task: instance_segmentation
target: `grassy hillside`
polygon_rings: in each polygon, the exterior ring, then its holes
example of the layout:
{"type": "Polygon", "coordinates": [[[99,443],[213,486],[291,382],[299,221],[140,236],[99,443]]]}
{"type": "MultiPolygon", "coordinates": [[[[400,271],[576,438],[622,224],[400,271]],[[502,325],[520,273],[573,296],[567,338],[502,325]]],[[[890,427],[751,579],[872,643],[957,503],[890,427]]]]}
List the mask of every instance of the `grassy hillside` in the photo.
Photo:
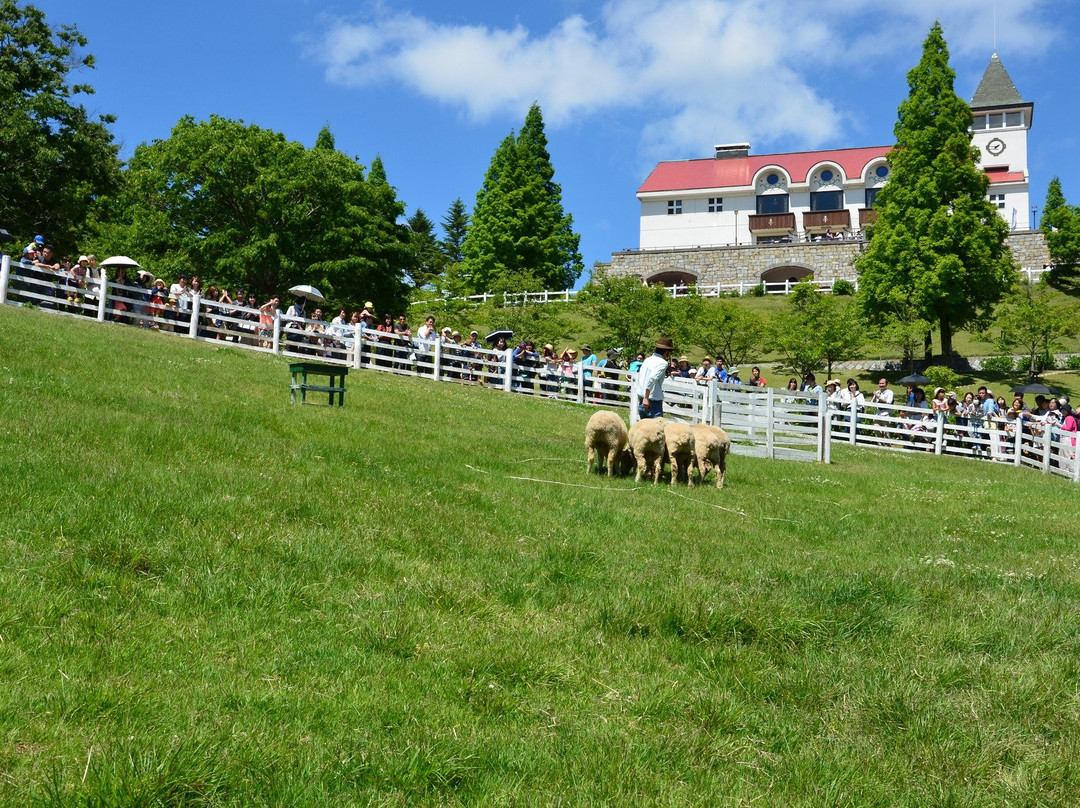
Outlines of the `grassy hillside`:
{"type": "Polygon", "coordinates": [[[14,805],[782,805],[786,806],[1015,805],[1073,806],[1080,798],[1078,750],[1080,499],[1076,485],[1024,470],[936,457],[837,450],[834,466],[732,459],[726,490],[655,487],[584,475],[583,431],[591,410],[465,387],[353,372],[345,409],[289,406],[284,359],[5,307],[0,310],[0,468],[5,499],[0,525],[0,803],[14,805]]]}

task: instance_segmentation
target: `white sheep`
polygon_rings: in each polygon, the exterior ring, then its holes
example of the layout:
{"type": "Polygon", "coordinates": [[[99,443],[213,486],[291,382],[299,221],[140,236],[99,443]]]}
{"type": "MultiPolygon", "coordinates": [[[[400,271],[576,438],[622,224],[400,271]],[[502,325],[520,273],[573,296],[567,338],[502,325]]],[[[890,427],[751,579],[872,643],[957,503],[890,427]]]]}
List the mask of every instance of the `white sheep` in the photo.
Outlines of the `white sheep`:
{"type": "Polygon", "coordinates": [[[644,474],[651,474],[654,484],[658,482],[663,466],[663,458],[665,449],[664,430],[664,420],[660,418],[645,418],[636,422],[629,430],[628,445],[636,461],[637,470],[634,482],[639,482],[644,474]]]}
{"type": "Polygon", "coordinates": [[[696,424],[692,427],[695,434],[695,446],[696,462],[702,484],[710,468],[714,469],[714,473],[717,488],[723,488],[726,469],[726,458],[731,446],[730,438],[725,431],[717,427],[705,424],[696,424]]]}
{"type": "Polygon", "coordinates": [[[587,473],[592,471],[595,458],[597,474],[603,470],[606,462],[607,474],[610,477],[618,471],[619,459],[620,454],[628,442],[628,431],[621,417],[611,411],[599,410],[591,416],[586,427],[585,446],[587,450],[587,473]]]}
{"type": "Polygon", "coordinates": [[[677,422],[667,422],[664,431],[666,451],[671,465],[671,484],[675,484],[680,477],[685,473],[688,486],[693,486],[692,471],[695,448],[695,433],[690,425],[677,422]]]}

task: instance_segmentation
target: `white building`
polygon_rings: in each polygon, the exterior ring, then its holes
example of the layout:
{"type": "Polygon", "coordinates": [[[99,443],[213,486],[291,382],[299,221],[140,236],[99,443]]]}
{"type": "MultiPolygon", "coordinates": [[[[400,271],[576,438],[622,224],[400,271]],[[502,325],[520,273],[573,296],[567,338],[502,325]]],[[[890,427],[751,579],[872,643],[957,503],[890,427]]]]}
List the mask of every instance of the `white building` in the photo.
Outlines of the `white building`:
{"type": "MultiPolygon", "coordinates": [[[[640,188],[640,250],[676,249],[858,238],[872,213],[875,194],[888,181],[887,146],[751,156],[749,144],[716,146],[714,158],[659,163],[640,188]]],[[[1033,104],[1023,100],[998,58],[994,53],[971,102],[974,118],[972,144],[981,150],[981,164],[991,179],[990,199],[1013,230],[1030,230],[1027,134],[1031,124],[1033,104]]]]}

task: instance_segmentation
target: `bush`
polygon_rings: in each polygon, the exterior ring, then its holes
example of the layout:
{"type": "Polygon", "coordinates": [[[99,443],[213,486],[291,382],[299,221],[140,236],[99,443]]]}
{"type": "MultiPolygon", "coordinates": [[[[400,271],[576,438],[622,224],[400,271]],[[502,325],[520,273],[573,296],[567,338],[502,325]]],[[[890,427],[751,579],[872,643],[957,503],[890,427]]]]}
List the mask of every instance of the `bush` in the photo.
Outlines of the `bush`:
{"type": "Polygon", "coordinates": [[[925,369],[924,375],[931,380],[928,386],[932,388],[941,387],[947,390],[954,390],[958,387],[960,380],[959,375],[950,368],[942,366],[932,366],[925,369]]]}
{"type": "Polygon", "coordinates": [[[748,295],[755,297],[765,297],[765,288],[764,283],[760,283],[748,290],[748,295]]]}
{"type": "Polygon", "coordinates": [[[984,371],[1000,373],[1012,373],[1015,369],[1014,359],[1010,356],[988,357],[982,361],[981,368],[984,371]]]}
{"type": "Polygon", "coordinates": [[[855,293],[855,287],[851,282],[844,279],[838,279],[834,281],[832,288],[832,293],[835,295],[850,296],[855,293]]]}
{"type": "Polygon", "coordinates": [[[1070,370],[1080,370],[1080,355],[1072,355],[1067,358],[1065,362],[1065,367],[1070,370]]]}

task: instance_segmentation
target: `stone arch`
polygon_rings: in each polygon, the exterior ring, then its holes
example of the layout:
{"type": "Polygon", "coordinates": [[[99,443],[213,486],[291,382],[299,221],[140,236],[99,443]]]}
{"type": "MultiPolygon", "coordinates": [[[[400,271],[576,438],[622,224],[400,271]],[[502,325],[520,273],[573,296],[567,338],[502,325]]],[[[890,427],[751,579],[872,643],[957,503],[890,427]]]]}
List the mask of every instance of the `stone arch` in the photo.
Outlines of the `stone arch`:
{"type": "Polygon", "coordinates": [[[786,264],[771,268],[761,273],[760,279],[768,291],[772,285],[784,286],[789,282],[794,283],[813,276],[813,270],[808,267],[794,264],[786,264]]]}
{"type": "Polygon", "coordinates": [[[697,284],[698,278],[694,273],[683,270],[667,270],[650,275],[645,282],[650,285],[662,285],[667,287],[683,285],[688,286],[697,284]]]}

